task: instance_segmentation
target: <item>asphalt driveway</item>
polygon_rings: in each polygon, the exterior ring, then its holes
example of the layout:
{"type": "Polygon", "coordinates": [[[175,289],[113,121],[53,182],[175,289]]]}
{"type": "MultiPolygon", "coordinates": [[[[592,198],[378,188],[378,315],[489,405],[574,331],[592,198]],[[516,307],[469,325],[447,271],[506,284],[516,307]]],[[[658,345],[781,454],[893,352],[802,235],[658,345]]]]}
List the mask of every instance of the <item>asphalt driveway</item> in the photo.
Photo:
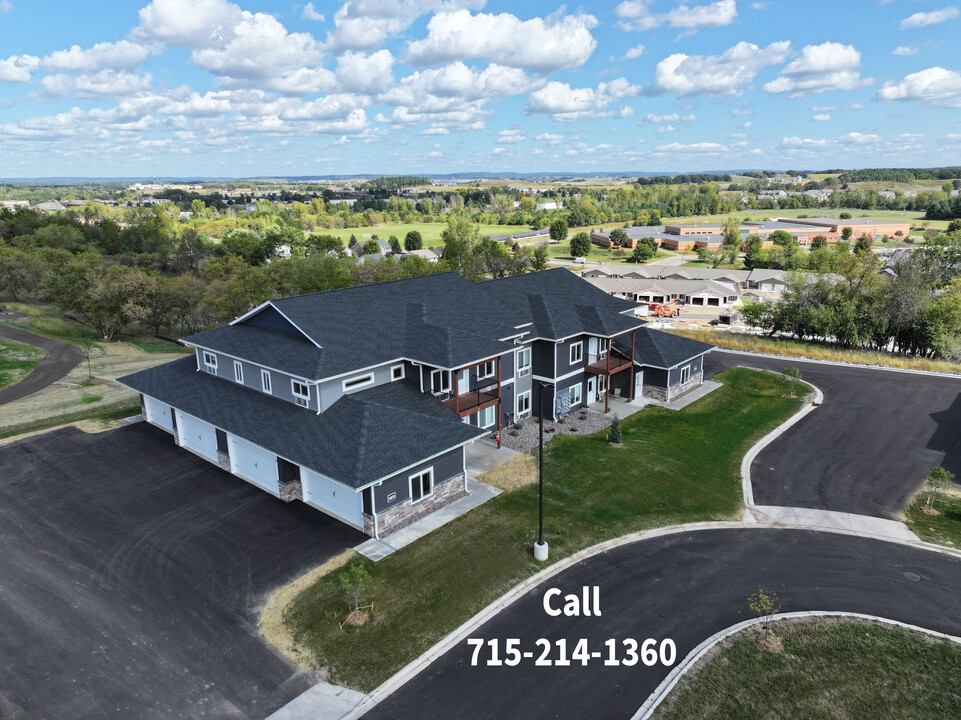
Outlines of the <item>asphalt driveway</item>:
{"type": "Polygon", "coordinates": [[[747,598],[760,587],[778,594],[782,611],[827,610],[874,614],[961,636],[961,559],[876,540],[807,531],[753,529],[696,531],[629,544],[585,560],[542,584],[470,634],[473,638],[499,641],[499,659],[505,659],[505,640],[517,637],[521,650],[534,652],[516,666],[489,667],[490,645],[485,645],[477,666],[470,664],[474,647],[463,641],[365,715],[363,720],[420,720],[426,716],[484,720],[491,718],[589,718],[626,720],[632,716],[669,672],[669,666],[606,666],[608,640],[614,639],[618,658],[624,658],[623,639],[673,639],[679,661],[711,634],[751,617],[747,598]],[[544,592],[551,587],[579,595],[584,587],[599,586],[601,617],[548,617],[543,606],[544,592]],[[559,659],[558,639],[566,639],[569,659],[580,639],[587,639],[589,652],[600,652],[584,666],[573,658],[570,666],[535,667],[541,649],[534,644],[539,637],[551,642],[551,661],[559,659]]]}
{"type": "Polygon", "coordinates": [[[40,435],[0,448],[0,718],[263,718],[308,688],[313,682],[261,641],[256,625],[257,610],[272,589],[364,539],[363,535],[299,503],[286,504],[176,447],[169,435],[142,422],[94,436],[70,428],[40,435]]]}
{"type": "Polygon", "coordinates": [[[801,369],[802,376],[824,392],[824,404],[766,447],[752,463],[751,474],[755,504],[812,508],[853,513],[896,520],[933,465],[941,464],[961,479],[961,378],[945,377],[782,360],[715,351],[706,357],[705,377],[737,365],[778,371],[793,365],[801,369]]]}
{"type": "MultiPolygon", "coordinates": [[[[82,359],[82,352],[76,345],[47,338],[4,324],[0,322],[0,334],[12,340],[42,348],[46,353],[46,357],[23,379],[11,386],[0,391],[0,404],[8,403],[28,396],[66,376],[82,359]]],[[[0,314],[3,319],[21,319],[26,317],[9,311],[0,314]]]]}

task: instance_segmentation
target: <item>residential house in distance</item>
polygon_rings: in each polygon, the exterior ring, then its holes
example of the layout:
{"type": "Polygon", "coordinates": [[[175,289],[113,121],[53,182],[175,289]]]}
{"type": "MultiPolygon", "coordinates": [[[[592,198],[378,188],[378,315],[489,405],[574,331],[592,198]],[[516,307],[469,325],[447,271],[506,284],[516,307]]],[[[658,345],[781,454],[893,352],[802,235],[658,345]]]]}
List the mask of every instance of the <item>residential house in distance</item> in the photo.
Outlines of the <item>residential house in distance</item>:
{"type": "Polygon", "coordinates": [[[512,421],[538,414],[541,401],[552,419],[588,402],[608,403],[611,395],[672,400],[701,385],[703,357],[713,346],[647,328],[634,315],[634,303],[612,297],[563,268],[473,284],[455,273],[444,273],[268,301],[230,323],[183,339],[195,355],[121,378],[120,383],[141,394],[145,420],[171,433],[175,443],[285,501],[301,501],[375,537],[385,536],[465,495],[465,445],[489,436],[499,442],[499,430],[512,421]]]}
{"type": "Polygon", "coordinates": [[[718,284],[723,288],[739,294],[747,290],[755,290],[768,293],[780,293],[786,288],[786,271],[774,269],[758,269],[748,270],[683,267],[653,263],[641,265],[621,264],[602,264],[583,269],[582,277],[595,284],[598,280],[621,279],[631,280],[646,279],[672,280],[689,284],[677,286],[680,291],[667,299],[682,299],[685,289],[699,288],[701,283],[708,281],[718,284]]]}

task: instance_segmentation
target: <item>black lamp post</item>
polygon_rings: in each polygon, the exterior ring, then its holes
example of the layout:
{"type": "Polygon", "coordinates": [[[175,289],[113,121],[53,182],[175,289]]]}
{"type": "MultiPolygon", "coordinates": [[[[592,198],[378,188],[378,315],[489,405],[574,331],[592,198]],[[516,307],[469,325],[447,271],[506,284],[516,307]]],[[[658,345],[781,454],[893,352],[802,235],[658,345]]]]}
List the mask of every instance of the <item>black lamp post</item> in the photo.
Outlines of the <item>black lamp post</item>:
{"type": "Polygon", "coordinates": [[[534,547],[534,555],[536,560],[541,561],[547,561],[549,548],[548,543],[544,541],[543,525],[544,513],[544,489],[543,466],[543,447],[544,397],[546,389],[553,386],[548,383],[540,383],[539,406],[539,538],[534,547]]]}

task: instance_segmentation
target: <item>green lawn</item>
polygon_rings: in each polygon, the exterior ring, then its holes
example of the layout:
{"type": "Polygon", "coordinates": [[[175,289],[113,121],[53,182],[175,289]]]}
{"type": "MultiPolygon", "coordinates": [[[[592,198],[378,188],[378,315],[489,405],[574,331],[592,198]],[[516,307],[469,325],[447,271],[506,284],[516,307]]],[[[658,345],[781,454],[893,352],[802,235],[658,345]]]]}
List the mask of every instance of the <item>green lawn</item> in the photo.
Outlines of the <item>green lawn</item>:
{"type": "MultiPolygon", "coordinates": [[[[713,268],[711,262],[697,261],[692,261],[690,262],[683,263],[683,267],[713,268]]],[[[739,261],[733,264],[731,263],[723,263],[717,266],[717,269],[744,269],[743,262],[739,261]]]]}
{"type": "Polygon", "coordinates": [[[139,414],[141,410],[140,403],[132,404],[122,404],[72,412],[46,418],[37,421],[8,427],[0,431],[0,440],[29,432],[33,432],[61,426],[66,424],[83,420],[98,419],[106,421],[120,419],[139,414]]]}
{"type": "Polygon", "coordinates": [[[875,623],[821,620],[801,623],[775,623],[775,632],[784,642],[783,653],[762,649],[754,640],[756,630],[749,629],[724,642],[719,653],[697,673],[684,679],[653,715],[658,720],[728,720],[732,718],[789,718],[793,720],[860,720],[892,717],[901,720],[951,720],[961,717],[961,696],[957,682],[961,669],[961,646],[901,628],[875,623]]]}
{"type": "Polygon", "coordinates": [[[905,511],[906,521],[910,529],[923,540],[929,542],[961,549],[961,493],[956,491],[946,495],[942,494],[933,506],[940,511],[941,515],[927,515],[920,510],[927,502],[928,492],[922,491],[915,498],[905,511]]]}
{"type": "MultiPolygon", "coordinates": [[[[447,227],[446,223],[394,223],[380,225],[372,227],[350,228],[317,228],[312,232],[323,235],[332,235],[342,240],[346,245],[352,235],[362,242],[375,234],[381,239],[388,240],[392,234],[397,237],[402,246],[405,237],[408,232],[415,230],[421,233],[425,248],[442,246],[441,234],[447,227]]],[[[521,226],[479,225],[480,236],[497,235],[525,232],[531,229],[527,226],[521,226]]]]}
{"type": "Polygon", "coordinates": [[[0,389],[13,385],[30,373],[33,369],[45,356],[45,351],[30,345],[17,342],[4,338],[0,338],[0,389]]]}
{"type": "MultiPolygon", "coordinates": [[[[554,561],[604,540],[647,528],[686,522],[735,519],[741,512],[740,460],[755,441],[795,412],[803,401],[786,399],[787,385],[781,376],[737,367],[717,376],[725,385],[679,412],[650,406],[622,422],[625,448],[612,448],[604,435],[557,437],[550,444],[546,459],[545,533],[554,561]]],[[[333,682],[368,691],[382,683],[395,672],[520,581],[542,568],[531,556],[537,529],[537,487],[532,486],[503,494],[378,563],[360,560],[373,578],[363,603],[375,603],[371,618],[364,627],[339,629],[348,607],[336,573],[321,578],[298,596],[285,612],[285,621],[298,644],[312,653],[318,666],[328,666],[333,682]]]]}

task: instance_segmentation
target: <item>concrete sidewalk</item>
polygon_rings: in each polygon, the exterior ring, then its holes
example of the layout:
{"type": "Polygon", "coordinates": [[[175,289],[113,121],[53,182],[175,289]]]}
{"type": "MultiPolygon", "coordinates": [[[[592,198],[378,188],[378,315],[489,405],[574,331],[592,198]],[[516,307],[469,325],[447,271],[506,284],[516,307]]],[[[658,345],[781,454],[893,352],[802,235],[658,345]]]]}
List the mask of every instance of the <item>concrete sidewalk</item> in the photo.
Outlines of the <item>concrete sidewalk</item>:
{"type": "Polygon", "coordinates": [[[811,530],[823,529],[828,530],[844,530],[860,535],[885,538],[906,542],[920,542],[919,538],[904,524],[898,521],[849,513],[796,507],[764,506],[747,506],[744,518],[745,523],[771,524],[796,527],[811,530]]]}
{"type": "Polygon", "coordinates": [[[376,562],[430,533],[443,525],[475,508],[501,493],[500,489],[468,478],[467,483],[468,495],[393,533],[380,539],[371,538],[354,548],[358,553],[376,562]]]}

